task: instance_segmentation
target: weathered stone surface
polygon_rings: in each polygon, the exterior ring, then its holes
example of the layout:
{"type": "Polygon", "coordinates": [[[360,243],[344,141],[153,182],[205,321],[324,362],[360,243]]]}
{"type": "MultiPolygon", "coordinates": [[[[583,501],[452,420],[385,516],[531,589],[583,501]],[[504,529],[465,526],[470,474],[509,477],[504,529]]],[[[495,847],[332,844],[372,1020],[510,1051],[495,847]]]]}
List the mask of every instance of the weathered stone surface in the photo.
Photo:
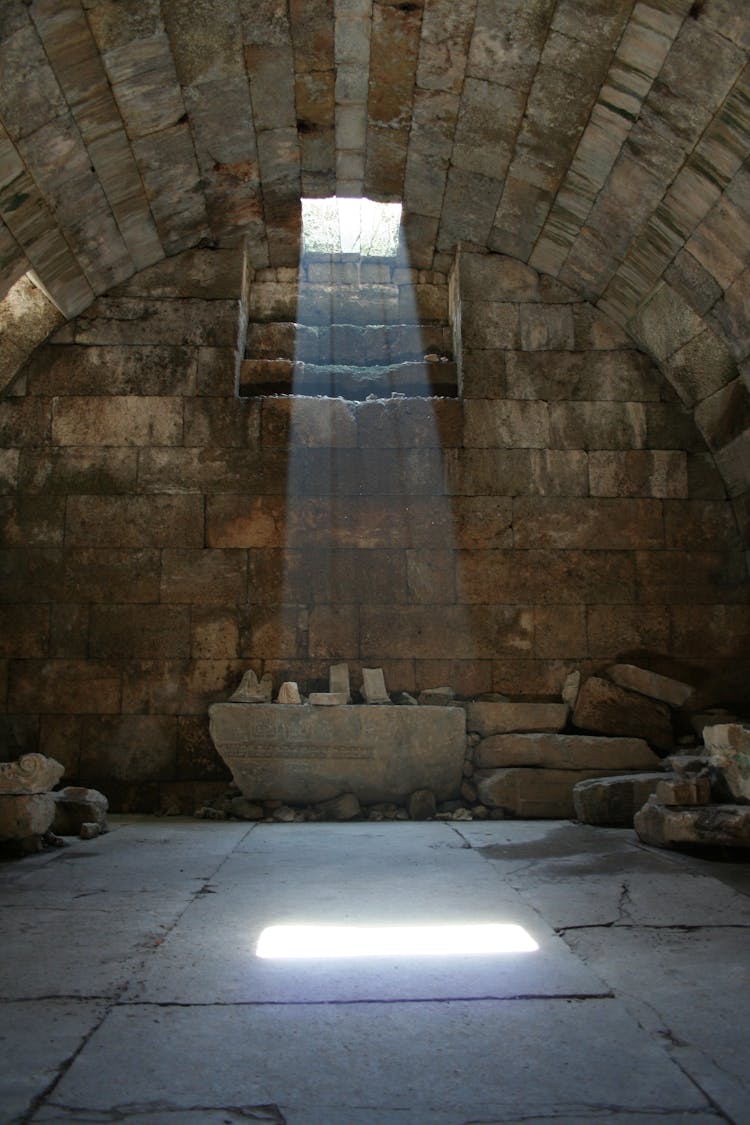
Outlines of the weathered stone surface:
{"type": "Polygon", "coordinates": [[[567,674],[561,693],[563,701],[573,710],[577,700],[581,682],[581,672],[577,669],[567,674]]]}
{"type": "Polygon", "coordinates": [[[317,810],[326,820],[339,821],[349,821],[361,815],[361,808],[359,800],[354,793],[343,793],[331,799],[318,803],[317,810]]]}
{"type": "Polygon", "coordinates": [[[479,743],[474,753],[474,762],[478,770],[512,766],[530,766],[557,769],[587,769],[596,768],[634,770],[655,769],[659,767],[659,759],[642,739],[532,733],[512,733],[490,736],[479,743]]]}
{"type": "Polygon", "coordinates": [[[390,698],[386,689],[384,674],[382,668],[362,668],[362,674],[363,678],[362,693],[365,702],[369,704],[377,704],[390,702],[390,698]]]}
{"type": "Polygon", "coordinates": [[[430,788],[425,788],[413,792],[408,798],[407,807],[408,814],[411,820],[427,820],[434,817],[437,810],[435,794],[430,788]]]}
{"type": "Polygon", "coordinates": [[[618,827],[632,826],[634,815],[655,791],[657,786],[664,778],[663,772],[650,772],[591,779],[578,782],[573,791],[575,814],[578,820],[589,824],[618,827]]]}
{"type": "Polygon", "coordinates": [[[102,833],[107,831],[107,814],[109,803],[105,795],[95,790],[82,787],[69,786],[53,794],[55,805],[52,829],[55,833],[62,836],[79,834],[84,824],[96,824],[102,833]]]}
{"type": "Polygon", "coordinates": [[[677,680],[630,664],[616,664],[607,669],[607,676],[619,686],[668,704],[673,707],[682,707],[693,693],[693,686],[677,680]]]}
{"type": "Polygon", "coordinates": [[[673,744],[673,733],[669,708],[664,704],[627,690],[599,677],[590,677],[581,689],[573,716],[573,723],[577,728],[613,735],[642,737],[657,749],[669,751],[673,744]]]}
{"type": "Polygon", "coordinates": [[[738,723],[709,726],[704,728],[703,735],[712,777],[728,795],[731,801],[742,803],[750,803],[750,727],[738,723]]]}
{"type": "Polygon", "coordinates": [[[349,701],[348,696],[343,692],[311,692],[308,698],[308,702],[313,706],[328,707],[338,707],[347,705],[349,701]]]}
{"type": "Polygon", "coordinates": [[[474,778],[481,803],[492,808],[499,808],[509,815],[532,818],[569,818],[575,815],[573,794],[576,784],[589,778],[606,775],[606,770],[562,770],[516,767],[475,774],[474,778]]]}
{"type": "Polygon", "coordinates": [[[231,815],[242,820],[254,821],[262,819],[265,815],[263,805],[252,801],[244,796],[233,797],[230,807],[231,815]]]}
{"type": "Polygon", "coordinates": [[[634,817],[634,826],[638,835],[645,843],[666,848],[686,845],[750,847],[750,807],[746,805],[710,805],[703,807],[670,807],[658,804],[651,798],[634,817]]]}
{"type": "Polygon", "coordinates": [[[53,821],[55,809],[55,799],[49,792],[19,795],[4,794],[0,796],[0,841],[22,840],[35,836],[41,836],[48,831],[53,821]]]}
{"type": "Polygon", "coordinates": [[[361,802],[402,801],[415,789],[431,787],[440,800],[454,798],[460,787],[465,749],[465,730],[463,713],[455,708],[357,706],[329,708],[266,706],[249,707],[231,702],[209,707],[211,736],[220,755],[232,771],[236,783],[247,797],[258,799],[272,798],[301,803],[328,800],[344,792],[354,792],[361,802]]]}
{"type": "Polygon", "coordinates": [[[17,761],[7,762],[0,762],[0,795],[13,795],[45,793],[53,789],[65,772],[64,766],[55,760],[38,753],[29,753],[21,756],[17,761]]]}
{"type": "Polygon", "coordinates": [[[294,681],[285,681],[280,687],[277,698],[277,703],[290,705],[295,704],[301,704],[301,699],[298,684],[294,681]]]}
{"type": "Polygon", "coordinates": [[[495,734],[519,731],[546,731],[557,732],[562,730],[566,724],[569,712],[567,704],[549,703],[504,702],[479,702],[470,702],[466,708],[466,723],[468,731],[477,733],[486,738],[495,734]]]}
{"type": "Polygon", "coordinates": [[[257,704],[270,702],[272,697],[272,678],[270,674],[265,674],[260,681],[253,669],[249,669],[244,674],[238,687],[230,698],[230,702],[241,703],[250,703],[257,704]]]}
{"type": "Polygon", "coordinates": [[[329,691],[332,693],[342,693],[346,695],[347,701],[350,701],[351,697],[350,679],[348,663],[343,662],[331,665],[329,672],[329,691]]]}
{"type": "Polygon", "coordinates": [[[654,794],[655,801],[661,805],[670,806],[700,806],[709,804],[711,793],[711,784],[708,777],[696,777],[691,779],[681,778],[667,778],[662,780],[657,784],[654,794]]]}
{"type": "Polygon", "coordinates": [[[447,706],[455,699],[455,692],[451,687],[445,686],[434,688],[426,689],[421,692],[418,697],[418,705],[447,706]]]}

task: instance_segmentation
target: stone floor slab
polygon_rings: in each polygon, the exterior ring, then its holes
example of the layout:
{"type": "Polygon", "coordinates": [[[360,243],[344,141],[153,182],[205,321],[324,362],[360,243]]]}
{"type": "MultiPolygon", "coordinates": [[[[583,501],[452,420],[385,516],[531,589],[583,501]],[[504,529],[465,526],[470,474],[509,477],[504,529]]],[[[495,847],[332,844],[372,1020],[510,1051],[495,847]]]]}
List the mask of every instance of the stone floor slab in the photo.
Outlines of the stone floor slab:
{"type": "Polygon", "coordinates": [[[379,1112],[381,1122],[391,1113],[409,1111],[412,1124],[432,1122],[439,1111],[455,1123],[558,1115],[580,1120],[598,1113],[707,1112],[711,1107],[691,1081],[670,1061],[660,1043],[644,1040],[635,1022],[616,1000],[561,1001],[546,1000],[461,1003],[178,1007],[142,1005],[122,1006],[113,1012],[55,1090],[52,1105],[127,1114],[130,1105],[178,1108],[274,1104],[290,1122],[331,1121],[331,1114],[349,1110],[379,1112]]]}
{"type": "Polygon", "coordinates": [[[75,1054],[106,1012],[106,1006],[103,1002],[68,999],[60,1000],[40,1000],[0,1004],[0,1113],[4,1122],[16,1121],[30,1110],[35,1099],[51,1086],[63,1068],[75,1054]]]}

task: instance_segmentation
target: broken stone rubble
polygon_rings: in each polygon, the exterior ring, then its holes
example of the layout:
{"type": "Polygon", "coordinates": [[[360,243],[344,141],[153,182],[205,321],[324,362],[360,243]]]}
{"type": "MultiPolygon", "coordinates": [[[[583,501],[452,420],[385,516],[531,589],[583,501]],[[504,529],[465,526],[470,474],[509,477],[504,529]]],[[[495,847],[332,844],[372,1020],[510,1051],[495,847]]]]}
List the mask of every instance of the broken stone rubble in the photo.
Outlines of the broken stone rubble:
{"type": "Polygon", "coordinates": [[[79,835],[83,838],[92,838],[94,825],[97,834],[107,830],[106,814],[109,803],[104,795],[94,790],[68,787],[58,792],[51,791],[65,772],[64,767],[54,759],[38,753],[29,753],[14,761],[0,763],[0,842],[23,852],[39,851],[46,844],[60,845],[59,835],[79,835]]]}

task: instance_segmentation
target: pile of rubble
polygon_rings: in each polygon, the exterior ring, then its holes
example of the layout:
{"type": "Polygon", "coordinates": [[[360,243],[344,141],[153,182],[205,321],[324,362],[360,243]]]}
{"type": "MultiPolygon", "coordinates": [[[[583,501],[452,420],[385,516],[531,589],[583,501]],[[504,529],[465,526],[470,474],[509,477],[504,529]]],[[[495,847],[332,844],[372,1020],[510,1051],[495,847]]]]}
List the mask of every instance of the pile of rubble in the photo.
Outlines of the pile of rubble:
{"type": "MultiPolygon", "coordinates": [[[[702,758],[698,740],[717,715],[689,715],[692,685],[631,664],[616,664],[582,683],[579,671],[569,674],[560,701],[515,701],[496,693],[462,701],[448,685],[422,691],[415,697],[405,692],[390,694],[386,688],[382,669],[364,669],[360,696],[364,704],[460,707],[466,715],[466,750],[461,787],[452,800],[438,801],[428,788],[406,795],[401,802],[364,805],[353,792],[301,807],[282,800],[255,800],[234,790],[212,807],[199,808],[197,815],[267,821],[445,819],[574,818],[596,825],[632,826],[639,810],[649,801],[648,824],[663,823],[661,829],[642,827],[642,834],[652,842],[668,843],[675,810],[678,795],[684,807],[691,794],[699,792],[703,810],[716,807],[719,770],[702,758]],[[695,790],[678,783],[686,770],[707,769],[695,790]],[[683,734],[688,715],[695,727],[695,737],[683,734]],[[691,754],[674,754],[676,746],[695,747],[691,754]],[[657,807],[672,810],[668,815],[652,811],[657,807]]],[[[347,664],[336,664],[330,670],[329,692],[311,692],[305,701],[295,682],[282,684],[275,702],[317,706],[350,706],[352,699],[347,664]]],[[[258,678],[249,671],[231,699],[236,702],[272,702],[272,677],[258,678]]],[[[730,814],[725,795],[721,814],[711,815],[725,826],[722,841],[747,842],[744,813],[730,814]],[[727,827],[732,814],[738,830],[727,827]]],[[[707,815],[704,810],[697,832],[706,833],[707,815]]]]}
{"type": "Polygon", "coordinates": [[[62,846],[64,836],[76,835],[88,840],[107,830],[107,798],[96,790],[71,786],[54,790],[64,773],[64,767],[56,760],[37,753],[28,753],[13,761],[0,762],[0,848],[15,853],[28,853],[41,850],[46,846],[62,846]]]}

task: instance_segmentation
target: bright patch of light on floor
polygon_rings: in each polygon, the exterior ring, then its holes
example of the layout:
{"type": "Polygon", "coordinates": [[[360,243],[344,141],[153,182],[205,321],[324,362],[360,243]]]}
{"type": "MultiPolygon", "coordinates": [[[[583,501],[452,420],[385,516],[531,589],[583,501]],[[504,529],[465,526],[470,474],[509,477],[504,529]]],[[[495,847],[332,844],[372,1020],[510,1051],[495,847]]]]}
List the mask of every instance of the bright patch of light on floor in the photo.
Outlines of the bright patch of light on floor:
{"type": "Polygon", "coordinates": [[[255,954],[263,959],[376,957],[453,955],[464,956],[533,952],[539,946],[521,926],[514,924],[478,924],[474,925],[376,926],[281,925],[268,927],[260,934],[255,954]]]}

